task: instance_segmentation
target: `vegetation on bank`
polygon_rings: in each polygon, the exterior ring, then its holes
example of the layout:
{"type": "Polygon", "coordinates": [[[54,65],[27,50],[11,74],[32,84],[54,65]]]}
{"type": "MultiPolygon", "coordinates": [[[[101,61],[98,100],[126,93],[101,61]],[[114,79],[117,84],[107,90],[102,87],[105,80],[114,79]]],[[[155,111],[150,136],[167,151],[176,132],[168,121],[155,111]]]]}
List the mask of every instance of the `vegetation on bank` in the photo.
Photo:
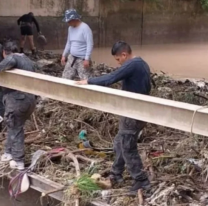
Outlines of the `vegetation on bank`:
{"type": "MultiPolygon", "coordinates": [[[[208,10],[208,0],[201,0],[199,1],[201,5],[204,10],[208,10]]],[[[136,0],[120,0],[121,2],[132,1],[138,1],[136,0]]],[[[159,0],[143,0],[146,1],[150,1],[155,2],[159,0]]],[[[142,0],[138,0],[140,1],[142,0]]]]}
{"type": "Polygon", "coordinates": [[[202,8],[208,10],[208,0],[201,0],[202,8]]]}

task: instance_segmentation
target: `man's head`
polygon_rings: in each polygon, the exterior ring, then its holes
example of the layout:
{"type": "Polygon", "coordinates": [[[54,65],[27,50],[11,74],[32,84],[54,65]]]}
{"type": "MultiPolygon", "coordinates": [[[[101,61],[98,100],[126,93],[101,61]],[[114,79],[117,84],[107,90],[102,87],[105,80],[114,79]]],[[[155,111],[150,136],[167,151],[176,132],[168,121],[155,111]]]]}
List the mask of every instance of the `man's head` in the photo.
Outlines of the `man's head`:
{"type": "Polygon", "coordinates": [[[122,41],[119,41],[115,43],[112,48],[111,53],[119,64],[121,65],[127,61],[128,60],[132,58],[132,52],[131,48],[126,42],[122,41]]]}
{"type": "Polygon", "coordinates": [[[80,24],[81,20],[81,16],[79,15],[75,9],[68,9],[70,10],[66,10],[65,13],[65,18],[64,16],[63,22],[65,22],[69,24],[69,26],[76,27],[80,24]]]}
{"type": "Polygon", "coordinates": [[[5,43],[4,42],[3,49],[3,55],[4,59],[6,56],[11,54],[14,53],[18,52],[18,48],[16,44],[16,43],[10,41],[5,43]]]}
{"type": "Polygon", "coordinates": [[[33,16],[34,16],[33,12],[29,12],[28,15],[33,16]]]}

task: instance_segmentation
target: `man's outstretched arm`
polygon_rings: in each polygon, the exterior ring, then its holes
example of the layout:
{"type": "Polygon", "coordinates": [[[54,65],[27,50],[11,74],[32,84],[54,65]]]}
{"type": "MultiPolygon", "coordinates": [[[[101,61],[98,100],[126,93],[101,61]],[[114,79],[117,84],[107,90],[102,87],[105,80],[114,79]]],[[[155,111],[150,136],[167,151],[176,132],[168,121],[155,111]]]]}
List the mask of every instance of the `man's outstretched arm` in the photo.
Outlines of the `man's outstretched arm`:
{"type": "Polygon", "coordinates": [[[122,66],[117,70],[108,74],[99,77],[93,78],[91,78],[87,80],[78,81],[77,84],[81,84],[79,85],[86,84],[90,84],[102,86],[109,86],[124,79],[129,77],[132,73],[132,63],[130,63],[122,66]]]}
{"type": "Polygon", "coordinates": [[[21,20],[22,22],[22,17],[24,16],[22,16],[17,20],[17,24],[20,25],[21,20]]]}

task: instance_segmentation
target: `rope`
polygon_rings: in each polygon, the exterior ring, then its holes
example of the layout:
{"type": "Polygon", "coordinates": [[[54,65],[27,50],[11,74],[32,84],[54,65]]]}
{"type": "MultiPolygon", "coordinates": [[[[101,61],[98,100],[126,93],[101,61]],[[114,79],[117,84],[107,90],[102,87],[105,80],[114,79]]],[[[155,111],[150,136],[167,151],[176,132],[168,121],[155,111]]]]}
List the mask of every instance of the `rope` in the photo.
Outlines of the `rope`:
{"type": "Polygon", "coordinates": [[[190,136],[193,136],[193,127],[196,114],[198,111],[208,108],[208,105],[200,107],[194,111],[192,118],[191,127],[190,136]]]}

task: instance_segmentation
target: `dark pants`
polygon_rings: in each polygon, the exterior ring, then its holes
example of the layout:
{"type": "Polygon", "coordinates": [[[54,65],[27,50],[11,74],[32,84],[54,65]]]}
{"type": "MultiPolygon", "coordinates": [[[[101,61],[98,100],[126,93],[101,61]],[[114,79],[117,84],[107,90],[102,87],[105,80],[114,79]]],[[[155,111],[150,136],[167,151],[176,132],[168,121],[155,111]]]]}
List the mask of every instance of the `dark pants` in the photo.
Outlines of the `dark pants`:
{"type": "Polygon", "coordinates": [[[4,111],[5,111],[3,103],[3,93],[0,88],[0,116],[4,117],[2,116],[4,116],[4,111]]]}
{"type": "Polygon", "coordinates": [[[118,133],[116,136],[114,140],[114,146],[115,158],[112,170],[113,175],[118,176],[122,176],[122,174],[125,168],[125,164],[131,176],[134,180],[141,180],[141,181],[147,178],[146,174],[143,170],[143,165],[140,156],[138,152],[137,145],[138,135],[140,131],[144,128],[145,124],[145,123],[140,121],[124,117],[120,117],[119,129],[118,133]]]}
{"type": "Polygon", "coordinates": [[[3,102],[5,106],[5,116],[4,114],[5,121],[7,128],[7,136],[5,148],[5,152],[11,154],[14,160],[17,161],[23,161],[24,157],[24,130],[23,128],[26,121],[34,111],[36,104],[36,100],[34,95],[16,91],[6,94],[3,98],[3,102]]]}
{"type": "MultiPolygon", "coordinates": [[[[3,95],[4,97],[2,89],[0,86],[0,116],[3,117],[4,117],[5,107],[4,109],[3,100],[3,95]]],[[[4,122],[0,122],[0,133],[2,130],[2,123],[4,122]]]]}
{"type": "Polygon", "coordinates": [[[24,36],[29,36],[33,35],[33,33],[32,26],[22,26],[20,27],[21,33],[21,35],[24,36]]]}

